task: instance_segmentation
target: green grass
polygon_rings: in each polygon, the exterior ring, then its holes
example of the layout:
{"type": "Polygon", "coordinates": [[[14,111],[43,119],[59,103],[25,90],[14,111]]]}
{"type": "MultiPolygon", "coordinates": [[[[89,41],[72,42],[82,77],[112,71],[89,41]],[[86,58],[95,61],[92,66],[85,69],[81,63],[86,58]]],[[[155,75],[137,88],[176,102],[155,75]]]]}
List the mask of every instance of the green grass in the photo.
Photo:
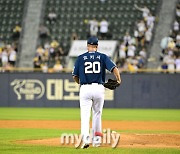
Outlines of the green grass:
{"type": "MultiPolygon", "coordinates": [[[[155,149],[151,148],[147,149],[129,148],[118,148],[114,149],[110,148],[95,148],[89,147],[91,148],[83,150],[81,149],[76,149],[73,147],[62,147],[54,146],[56,147],[48,146],[44,146],[38,145],[40,146],[33,145],[17,144],[13,142],[16,140],[41,139],[46,138],[60,137],[61,133],[79,133],[78,131],[68,130],[70,131],[65,130],[61,130],[41,129],[0,129],[0,153],[5,154],[23,154],[40,153],[44,154],[69,153],[77,154],[86,153],[98,153],[102,154],[111,153],[119,153],[132,154],[130,153],[137,154],[151,153],[156,154],[163,153],[168,154],[172,153],[175,154],[180,152],[180,150],[178,149],[173,149],[169,148],[165,149],[161,148],[162,149],[155,149]]],[[[132,130],[131,133],[133,132],[132,130]]]]}
{"type": "MultiPolygon", "coordinates": [[[[0,108],[0,119],[3,120],[79,120],[80,118],[80,110],[77,108],[69,108],[71,109],[63,108],[0,108]]],[[[125,120],[136,121],[134,120],[143,121],[180,121],[180,110],[176,109],[104,109],[103,112],[103,120],[125,120]]]]}
{"type": "Polygon", "coordinates": [[[9,146],[4,145],[4,147],[0,149],[0,152],[3,154],[179,154],[180,150],[176,149],[134,149],[128,148],[130,149],[124,148],[119,148],[115,149],[107,148],[97,148],[81,149],[67,148],[69,147],[64,148],[60,147],[56,147],[38,146],[19,146],[21,145],[15,146],[9,146]]]}
{"type": "Polygon", "coordinates": [[[66,148],[58,147],[39,146],[28,146],[24,145],[20,146],[20,145],[15,146],[11,145],[4,145],[3,148],[0,149],[0,152],[3,154],[179,154],[180,150],[176,149],[143,149],[119,148],[115,149],[107,148],[96,148],[82,149],[78,149],[67,147],[66,148]]]}
{"type": "Polygon", "coordinates": [[[8,129],[0,128],[0,139],[1,143],[3,141],[16,140],[14,139],[18,140],[33,139],[39,139],[39,137],[42,138],[47,138],[60,137],[60,134],[65,132],[68,133],[80,133],[80,131],[76,130],[62,130],[52,129],[54,130],[50,129],[14,129],[16,128],[10,129],[10,128],[8,129]]]}
{"type": "MultiPolygon", "coordinates": [[[[84,150],[80,149],[76,149],[72,147],[58,147],[34,145],[16,144],[15,141],[18,140],[39,139],[60,137],[61,133],[79,133],[79,130],[67,130],[45,129],[16,129],[14,128],[10,129],[0,128],[0,154],[30,154],[34,153],[43,154],[56,154],[56,153],[60,154],[64,153],[65,154],[71,153],[76,154],[82,154],[80,153],[86,154],[90,153],[97,154],[95,153],[102,154],[114,153],[129,154],[174,154],[180,154],[180,149],[166,148],[145,148],[147,149],[139,148],[118,148],[114,149],[110,148],[91,148],[84,150]]],[[[80,120],[80,111],[78,108],[74,109],[73,108],[69,109],[65,108],[0,108],[0,120],[80,120]]],[[[180,110],[168,109],[170,110],[156,109],[103,109],[103,120],[127,120],[131,121],[135,120],[144,121],[180,121],[180,110]]],[[[121,130],[115,130],[121,133],[159,133],[176,134],[180,134],[179,131],[158,131],[128,130],[127,131],[121,130]]]]}

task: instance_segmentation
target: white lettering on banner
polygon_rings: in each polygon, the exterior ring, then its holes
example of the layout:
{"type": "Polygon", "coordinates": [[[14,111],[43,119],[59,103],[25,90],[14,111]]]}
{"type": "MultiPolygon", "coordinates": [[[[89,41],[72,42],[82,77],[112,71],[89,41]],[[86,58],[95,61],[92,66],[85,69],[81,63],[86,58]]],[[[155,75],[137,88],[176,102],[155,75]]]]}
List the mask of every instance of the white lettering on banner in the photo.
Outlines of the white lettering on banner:
{"type": "MultiPolygon", "coordinates": [[[[68,79],[48,79],[47,82],[47,99],[50,100],[79,100],[79,85],[77,84],[73,81],[72,82],[68,79]],[[54,91],[54,94],[52,94],[52,91],[54,91]],[[52,86],[53,85],[55,86],[52,86]]],[[[113,101],[114,99],[114,91],[106,89],[105,90],[105,100],[113,101]]]]}
{"type": "Polygon", "coordinates": [[[64,100],[79,100],[79,94],[78,96],[79,89],[79,85],[74,82],[75,81],[71,82],[67,79],[65,79],[64,82],[64,91],[69,93],[69,95],[64,95],[64,100]]]}
{"type": "MultiPolygon", "coordinates": [[[[117,45],[117,41],[113,40],[114,41],[110,40],[99,40],[98,51],[99,51],[109,56],[110,57],[112,57],[115,51],[117,45]]],[[[78,55],[85,53],[83,52],[87,51],[87,41],[85,40],[75,40],[75,42],[74,40],[70,50],[69,55],[71,57],[75,57],[80,56],[78,55]]]]}
{"type": "MultiPolygon", "coordinates": [[[[46,84],[47,85],[44,85],[42,81],[33,79],[16,79],[10,83],[11,87],[13,87],[13,90],[16,95],[18,100],[22,100],[23,97],[25,101],[26,100],[34,100],[41,99],[45,93],[45,88],[46,86],[46,96],[47,100],[79,100],[79,85],[74,82],[75,81],[71,81],[68,79],[47,79],[46,84]]],[[[110,101],[114,100],[114,91],[113,91],[106,89],[105,90],[105,100],[109,100],[110,101]]],[[[95,70],[93,71],[97,71],[99,70],[95,70]]],[[[96,65],[96,64],[97,63],[93,64],[96,65]]]]}
{"type": "Polygon", "coordinates": [[[62,100],[63,96],[63,80],[61,79],[48,79],[47,82],[47,99],[50,100],[62,100]],[[54,92],[52,92],[53,86],[54,88],[54,92]]]}
{"type": "Polygon", "coordinates": [[[45,89],[43,84],[40,80],[32,79],[16,79],[12,81],[10,85],[13,86],[13,89],[16,95],[17,95],[17,99],[20,100],[22,99],[22,95],[24,95],[25,100],[30,100],[39,99],[44,95],[45,89]]]}

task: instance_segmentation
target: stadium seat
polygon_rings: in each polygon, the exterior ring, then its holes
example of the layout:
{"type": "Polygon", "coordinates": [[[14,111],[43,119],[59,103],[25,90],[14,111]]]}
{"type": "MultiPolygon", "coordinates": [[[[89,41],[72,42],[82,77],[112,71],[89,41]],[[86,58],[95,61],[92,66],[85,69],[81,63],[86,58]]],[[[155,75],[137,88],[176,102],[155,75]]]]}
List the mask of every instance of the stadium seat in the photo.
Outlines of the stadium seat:
{"type": "Polygon", "coordinates": [[[70,39],[72,32],[76,32],[78,36],[79,39],[86,39],[87,35],[89,31],[87,23],[84,22],[85,19],[90,20],[94,18],[95,18],[99,21],[100,21],[105,18],[105,19],[109,21],[110,25],[110,29],[113,29],[111,33],[112,33],[113,39],[118,40],[120,35],[122,35],[127,31],[125,30],[130,29],[135,25],[135,21],[142,18],[142,12],[141,12],[134,8],[134,4],[140,4],[138,5],[143,6],[145,5],[151,9],[151,10],[155,11],[158,6],[159,0],[107,0],[103,3],[99,0],[60,0],[62,1],[56,0],[50,0],[52,1],[47,1],[45,9],[46,15],[50,12],[50,8],[54,8],[53,9],[57,15],[57,21],[54,25],[50,25],[47,21],[46,22],[47,18],[46,16],[44,22],[50,29],[52,29],[57,26],[59,26],[59,28],[56,35],[67,35],[67,37],[62,37],[61,40],[62,45],[66,44],[66,47],[64,47],[68,50],[64,52],[68,52],[70,47],[70,39]]]}
{"type": "Polygon", "coordinates": [[[10,43],[12,40],[11,35],[12,37],[12,31],[13,29],[17,24],[21,25],[23,13],[23,11],[25,0],[0,0],[0,30],[0,34],[3,34],[2,40],[5,42],[10,43]]]}

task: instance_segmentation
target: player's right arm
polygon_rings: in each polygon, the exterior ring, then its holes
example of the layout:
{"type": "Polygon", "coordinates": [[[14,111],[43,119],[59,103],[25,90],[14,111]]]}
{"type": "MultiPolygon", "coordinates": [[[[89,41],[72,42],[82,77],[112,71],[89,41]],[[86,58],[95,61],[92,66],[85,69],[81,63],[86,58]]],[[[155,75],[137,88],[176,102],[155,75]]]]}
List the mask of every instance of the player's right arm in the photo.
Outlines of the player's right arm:
{"type": "Polygon", "coordinates": [[[77,76],[73,76],[74,81],[79,84],[79,77],[77,76]]]}
{"type": "Polygon", "coordinates": [[[72,73],[74,81],[79,84],[80,83],[79,78],[79,57],[78,57],[75,63],[73,72],[72,73]]]}

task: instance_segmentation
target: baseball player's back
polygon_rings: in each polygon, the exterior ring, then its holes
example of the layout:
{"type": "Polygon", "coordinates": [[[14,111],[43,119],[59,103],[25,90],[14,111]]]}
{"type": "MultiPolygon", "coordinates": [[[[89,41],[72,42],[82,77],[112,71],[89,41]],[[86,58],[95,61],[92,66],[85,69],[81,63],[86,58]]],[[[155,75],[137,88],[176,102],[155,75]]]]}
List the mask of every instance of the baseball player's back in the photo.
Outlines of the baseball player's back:
{"type": "Polygon", "coordinates": [[[110,71],[112,71],[115,66],[115,65],[106,55],[96,51],[97,52],[87,52],[79,56],[75,64],[75,66],[74,70],[73,75],[75,75],[79,76],[81,85],[85,84],[89,84],[94,83],[103,84],[105,81],[105,72],[107,68],[110,71]]]}
{"type": "Polygon", "coordinates": [[[99,40],[95,37],[90,37],[88,40],[87,44],[88,52],[85,53],[79,56],[78,57],[75,64],[73,74],[74,81],[81,85],[80,88],[80,98],[81,120],[81,134],[83,137],[83,143],[82,148],[88,148],[90,143],[92,139],[93,141],[93,145],[95,146],[99,146],[100,144],[100,140],[102,132],[101,118],[104,102],[104,90],[105,90],[103,85],[105,82],[105,73],[106,69],[114,73],[114,70],[116,75],[115,75],[118,80],[120,80],[120,76],[118,76],[119,73],[117,67],[116,69],[116,65],[112,62],[108,56],[104,54],[97,51],[98,41],[99,40]],[[91,109],[92,107],[92,138],[90,137],[89,132],[89,123],[90,119],[91,109]]]}

